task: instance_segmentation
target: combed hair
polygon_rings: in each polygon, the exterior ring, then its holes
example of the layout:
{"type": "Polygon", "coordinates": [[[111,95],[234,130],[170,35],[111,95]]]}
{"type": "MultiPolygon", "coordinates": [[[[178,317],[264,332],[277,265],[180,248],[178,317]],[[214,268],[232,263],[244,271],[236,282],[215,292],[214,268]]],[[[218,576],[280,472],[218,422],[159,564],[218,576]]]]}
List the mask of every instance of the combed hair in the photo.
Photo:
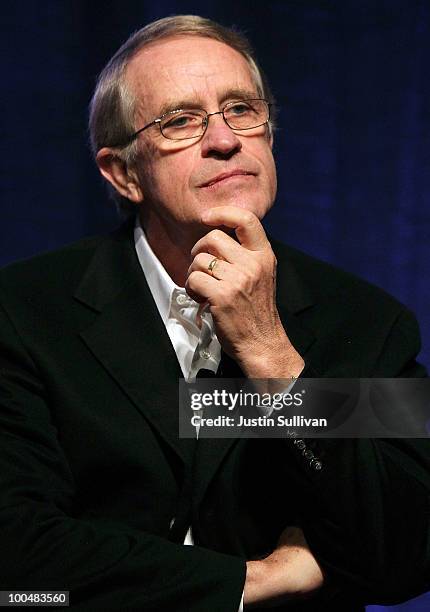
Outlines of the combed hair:
{"type": "MultiPolygon", "coordinates": [[[[132,58],[146,46],[162,39],[175,36],[198,36],[210,38],[226,44],[243,55],[249,65],[257,87],[258,95],[273,103],[273,98],[265,76],[255,60],[253,50],[247,38],[234,29],[225,27],[209,19],[193,15],[177,15],[157,20],[140,29],[130,36],[109,61],[99,75],[90,105],[89,122],[90,143],[94,158],[102,147],[112,147],[116,149],[116,153],[131,169],[135,164],[138,152],[136,140],[128,141],[135,130],[135,117],[136,101],[134,96],[127,86],[125,75],[127,67],[132,58]]],[[[126,216],[135,211],[135,206],[112,188],[111,192],[117,204],[119,212],[126,216]]]]}

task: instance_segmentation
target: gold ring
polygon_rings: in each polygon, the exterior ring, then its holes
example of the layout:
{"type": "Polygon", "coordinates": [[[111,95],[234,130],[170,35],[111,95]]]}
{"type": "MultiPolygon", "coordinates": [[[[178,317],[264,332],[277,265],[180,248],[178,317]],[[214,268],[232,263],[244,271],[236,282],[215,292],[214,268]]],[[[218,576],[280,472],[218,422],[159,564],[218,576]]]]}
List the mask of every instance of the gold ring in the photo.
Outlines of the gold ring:
{"type": "Polygon", "coordinates": [[[209,273],[213,276],[213,271],[218,261],[218,258],[216,257],[214,257],[210,262],[207,268],[209,273]]]}

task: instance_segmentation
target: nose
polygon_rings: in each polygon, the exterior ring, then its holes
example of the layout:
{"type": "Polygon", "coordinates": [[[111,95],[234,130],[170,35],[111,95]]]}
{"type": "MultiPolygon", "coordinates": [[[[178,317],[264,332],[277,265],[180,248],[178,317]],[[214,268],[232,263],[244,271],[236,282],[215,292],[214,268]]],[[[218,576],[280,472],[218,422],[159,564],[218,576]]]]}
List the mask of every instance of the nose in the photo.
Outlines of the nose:
{"type": "Polygon", "coordinates": [[[207,119],[207,127],[205,133],[202,138],[201,144],[203,157],[230,157],[241,150],[242,144],[240,140],[233,130],[227,125],[223,118],[222,111],[208,114],[207,119]]]}

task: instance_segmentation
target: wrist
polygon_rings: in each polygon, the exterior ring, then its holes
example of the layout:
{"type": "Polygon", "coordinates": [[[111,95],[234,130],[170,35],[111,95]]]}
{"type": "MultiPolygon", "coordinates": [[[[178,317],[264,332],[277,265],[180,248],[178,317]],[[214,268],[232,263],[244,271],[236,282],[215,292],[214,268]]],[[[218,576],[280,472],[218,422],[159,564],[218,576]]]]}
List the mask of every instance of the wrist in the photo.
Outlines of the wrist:
{"type": "Polygon", "coordinates": [[[244,355],[240,356],[238,360],[242,370],[248,378],[262,378],[295,379],[299,377],[306,363],[287,338],[283,341],[278,343],[275,342],[266,347],[259,346],[249,349],[244,355]]]}
{"type": "Polygon", "coordinates": [[[248,561],[246,564],[247,568],[245,585],[244,590],[244,605],[249,606],[260,603],[265,599],[264,587],[265,583],[265,566],[262,560],[258,561],[248,561]]]}

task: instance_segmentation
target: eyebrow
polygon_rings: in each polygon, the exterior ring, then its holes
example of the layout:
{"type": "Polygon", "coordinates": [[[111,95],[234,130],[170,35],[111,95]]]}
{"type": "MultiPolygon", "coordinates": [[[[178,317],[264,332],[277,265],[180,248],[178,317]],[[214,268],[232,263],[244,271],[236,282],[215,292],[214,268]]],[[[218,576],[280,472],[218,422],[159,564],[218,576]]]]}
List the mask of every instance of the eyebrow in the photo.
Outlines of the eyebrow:
{"type": "MultiPolygon", "coordinates": [[[[181,109],[204,109],[205,104],[197,98],[184,98],[182,99],[172,99],[165,102],[161,108],[158,117],[170,112],[181,109]]],[[[220,99],[220,106],[221,106],[229,101],[247,99],[258,98],[259,94],[255,90],[251,90],[238,88],[239,89],[230,89],[223,94],[220,99]]]]}

